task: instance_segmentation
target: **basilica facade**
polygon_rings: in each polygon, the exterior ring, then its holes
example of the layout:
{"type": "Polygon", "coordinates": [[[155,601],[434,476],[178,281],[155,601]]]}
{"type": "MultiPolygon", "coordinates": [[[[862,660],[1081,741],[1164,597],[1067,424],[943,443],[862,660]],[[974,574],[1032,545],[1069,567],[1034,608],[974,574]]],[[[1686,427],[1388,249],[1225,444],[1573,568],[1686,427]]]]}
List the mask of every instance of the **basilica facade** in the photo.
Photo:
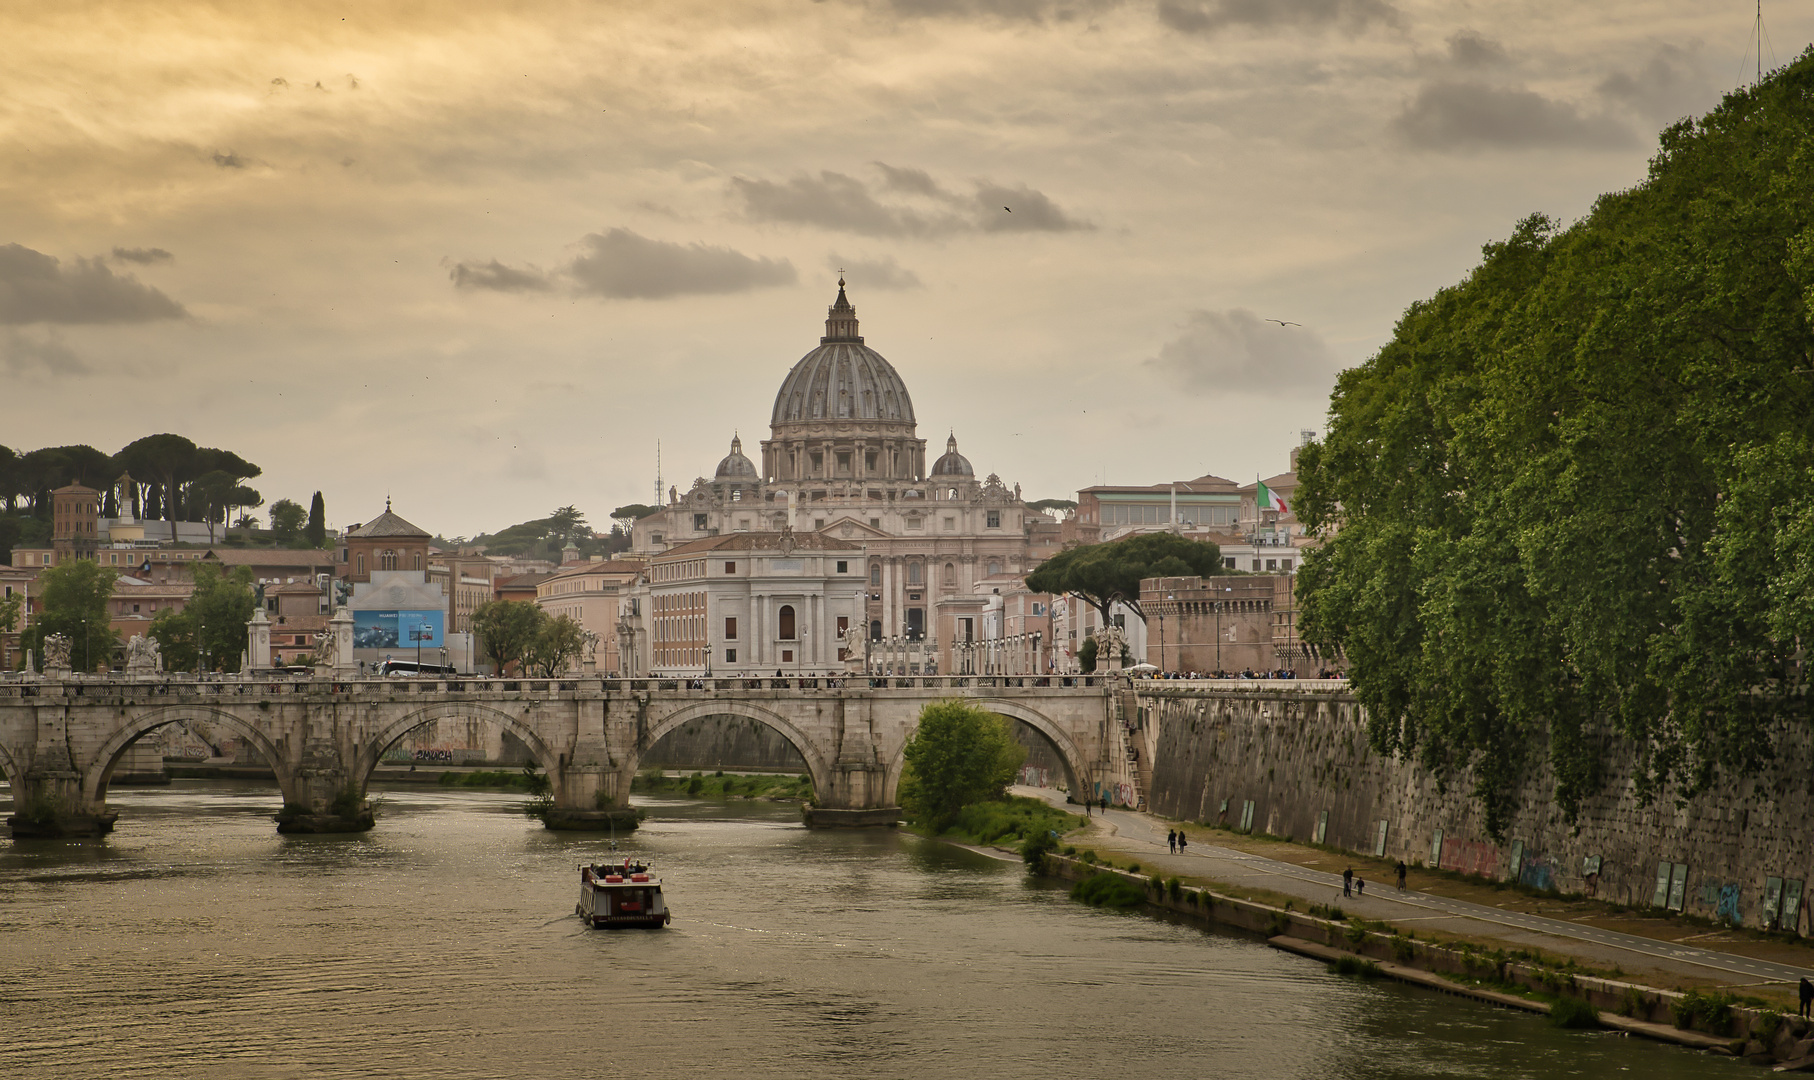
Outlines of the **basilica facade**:
{"type": "Polygon", "coordinates": [[[632,549],[646,558],[709,537],[740,533],[815,534],[860,548],[867,636],[872,642],[900,638],[927,642],[947,672],[953,645],[981,635],[980,614],[992,575],[1008,579],[1031,569],[1029,535],[1035,524],[1051,524],[993,473],[980,480],[952,434],[931,466],[908,389],[895,368],[864,341],[842,277],[819,344],[793,365],[776,393],[768,438],[760,442],[760,466],[746,454],[737,435],[711,478],[699,477],[685,493],[671,487],[662,510],[635,523],[632,549]]]}

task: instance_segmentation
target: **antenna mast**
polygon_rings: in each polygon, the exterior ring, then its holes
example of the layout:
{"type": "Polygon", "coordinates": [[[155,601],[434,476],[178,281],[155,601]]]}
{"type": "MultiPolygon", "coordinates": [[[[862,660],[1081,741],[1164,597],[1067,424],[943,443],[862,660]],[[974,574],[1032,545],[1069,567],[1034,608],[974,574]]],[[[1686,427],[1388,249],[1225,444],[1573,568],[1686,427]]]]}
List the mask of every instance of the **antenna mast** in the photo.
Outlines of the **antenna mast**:
{"type": "Polygon", "coordinates": [[[656,464],[654,484],[654,498],[651,504],[657,507],[664,505],[662,491],[660,439],[657,439],[656,464]]]}

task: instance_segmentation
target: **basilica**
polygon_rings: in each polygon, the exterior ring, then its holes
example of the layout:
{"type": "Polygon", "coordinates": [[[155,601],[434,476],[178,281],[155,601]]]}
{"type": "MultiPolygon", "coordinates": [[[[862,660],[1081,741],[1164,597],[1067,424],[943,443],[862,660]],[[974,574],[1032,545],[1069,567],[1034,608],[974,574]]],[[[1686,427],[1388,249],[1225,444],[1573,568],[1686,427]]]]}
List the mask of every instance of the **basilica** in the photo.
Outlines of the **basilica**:
{"type": "Polygon", "coordinates": [[[861,552],[855,567],[866,586],[860,596],[869,639],[932,640],[941,658],[956,643],[981,637],[980,619],[992,576],[1006,583],[1032,568],[1031,533],[1050,519],[1026,507],[1017,485],[1010,488],[992,473],[981,480],[952,435],[930,467],[910,394],[898,372],[880,353],[866,345],[842,278],[819,344],[792,366],[776,393],[768,438],[760,443],[760,466],[746,454],[737,436],[711,478],[700,477],[685,493],[670,487],[665,507],[634,524],[633,551],[649,559],[708,538],[742,533],[769,534],[774,544],[796,544],[813,535],[861,552]]]}

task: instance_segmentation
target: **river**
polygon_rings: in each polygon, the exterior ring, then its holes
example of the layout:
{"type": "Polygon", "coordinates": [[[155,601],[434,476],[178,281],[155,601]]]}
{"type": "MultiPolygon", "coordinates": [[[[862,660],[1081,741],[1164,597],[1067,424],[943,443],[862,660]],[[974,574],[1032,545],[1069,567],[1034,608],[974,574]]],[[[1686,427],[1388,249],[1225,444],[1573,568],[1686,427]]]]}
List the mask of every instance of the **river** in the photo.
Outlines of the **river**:
{"type": "Polygon", "coordinates": [[[1535,1018],[1401,986],[1342,978],[1244,935],[1215,933],[1139,915],[1097,912],[1069,901],[1062,889],[1029,881],[1021,866],[893,831],[807,832],[791,805],[642,799],[650,820],[620,848],[654,863],[676,916],[669,931],[588,932],[574,916],[577,861],[603,857],[604,839],[547,832],[515,811],[514,795],[414,787],[385,790],[378,829],[359,837],[278,837],[272,826],[277,793],[270,785],[182,780],[167,788],[113,790],[119,830],[104,842],[0,842],[0,1077],[697,1077],[1054,1078],[1550,1078],[1640,1075],[1649,1080],[1754,1075],[1749,1067],[1639,1040],[1554,1030],[1535,1018]]]}

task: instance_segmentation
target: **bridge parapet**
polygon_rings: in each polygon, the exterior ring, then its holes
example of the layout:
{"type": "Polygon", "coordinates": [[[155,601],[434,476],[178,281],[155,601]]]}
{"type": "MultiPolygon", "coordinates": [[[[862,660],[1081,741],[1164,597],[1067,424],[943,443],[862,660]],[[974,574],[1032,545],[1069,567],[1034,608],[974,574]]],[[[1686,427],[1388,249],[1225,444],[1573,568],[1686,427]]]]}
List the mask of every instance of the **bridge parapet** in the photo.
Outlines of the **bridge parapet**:
{"type": "Polygon", "coordinates": [[[1074,785],[1087,788],[1099,770],[1109,694],[1127,682],[1100,676],[985,675],[734,678],[293,678],[254,674],[228,677],[196,676],[17,678],[0,681],[0,763],[14,784],[16,805],[54,806],[63,832],[106,832],[112,822],[104,797],[114,767],[135,741],[170,723],[203,722],[239,735],[271,763],[286,804],[280,827],[289,832],[370,827],[364,789],[387,748],[421,726],[445,720],[484,724],[509,733],[528,746],[551,782],[553,806],[566,821],[624,821],[632,778],[643,754],[666,733],[693,718],[739,716],[774,728],[797,746],[812,772],[818,805],[865,820],[888,818],[904,755],[925,704],[960,696],[1033,727],[1057,748],[1074,785]]]}

